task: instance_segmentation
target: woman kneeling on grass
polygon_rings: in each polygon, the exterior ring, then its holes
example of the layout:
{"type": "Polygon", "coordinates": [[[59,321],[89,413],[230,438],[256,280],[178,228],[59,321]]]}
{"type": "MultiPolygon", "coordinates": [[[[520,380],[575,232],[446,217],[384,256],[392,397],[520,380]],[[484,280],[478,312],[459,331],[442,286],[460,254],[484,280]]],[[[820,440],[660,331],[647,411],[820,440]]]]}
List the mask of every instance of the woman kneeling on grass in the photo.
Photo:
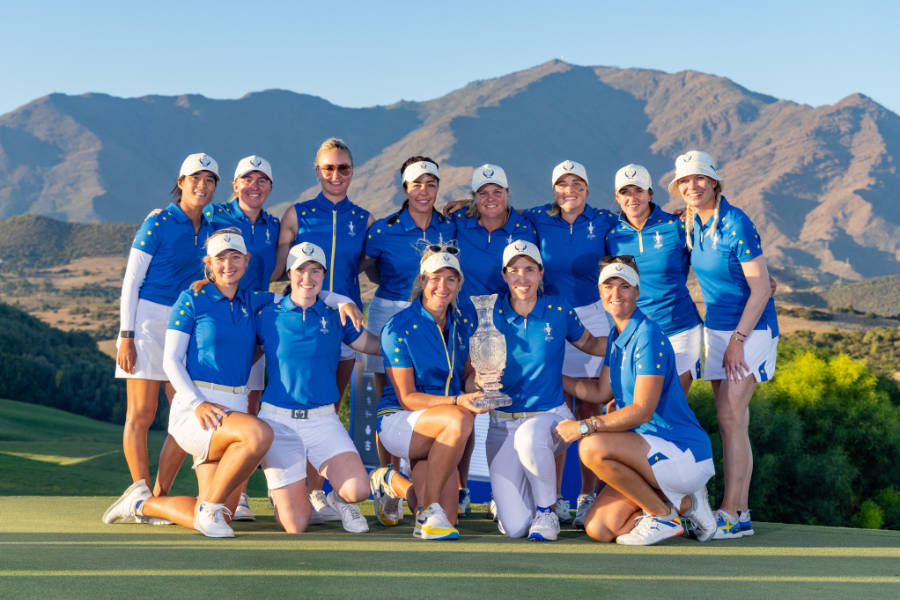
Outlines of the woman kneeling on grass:
{"type": "Polygon", "coordinates": [[[714,473],[710,440],[688,405],[676,371],[672,346],[660,328],[636,307],[639,290],[638,270],[631,256],[605,257],[599,279],[600,294],[605,310],[614,318],[615,328],[610,332],[605,363],[598,382],[588,382],[565,379],[566,391],[590,402],[603,403],[614,400],[606,414],[581,421],[561,421],[556,428],[557,434],[567,443],[582,438],[579,447],[580,460],[603,481],[607,483],[586,515],[585,528],[591,539],[628,545],[649,545],[684,533],[679,513],[692,520],[701,541],[709,540],[716,531],[716,523],[708,502],[705,484],[714,473]]]}
{"type": "Polygon", "coordinates": [[[238,501],[242,484],[257,466],[272,441],[272,430],[266,423],[246,413],[248,389],[245,385],[252,365],[256,334],[255,313],[260,305],[272,302],[272,294],[238,290],[238,284],[247,267],[250,258],[238,229],[222,229],[208,238],[205,261],[208,278],[194,283],[180,295],[172,310],[166,334],[163,367],[176,391],[169,417],[169,432],[178,444],[193,456],[199,491],[199,497],[154,497],[143,479],[138,480],[105,512],[103,520],[108,523],[137,516],[165,518],[185,527],[196,529],[208,537],[233,537],[234,533],[227,521],[238,501]]]}

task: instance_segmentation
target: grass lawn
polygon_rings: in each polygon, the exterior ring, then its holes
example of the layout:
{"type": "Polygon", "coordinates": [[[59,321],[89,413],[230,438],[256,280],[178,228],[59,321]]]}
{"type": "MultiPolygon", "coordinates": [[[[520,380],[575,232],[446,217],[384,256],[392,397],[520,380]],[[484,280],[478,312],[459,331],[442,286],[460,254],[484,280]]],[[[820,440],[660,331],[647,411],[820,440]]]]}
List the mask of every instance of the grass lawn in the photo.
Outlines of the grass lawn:
{"type": "MultiPolygon", "coordinates": [[[[260,518],[254,523],[235,523],[236,539],[214,540],[175,526],[102,525],[100,515],[128,481],[123,459],[117,454],[120,431],[117,427],[30,405],[0,400],[0,598],[209,598],[254,597],[427,598],[431,597],[534,598],[626,597],[631,598],[845,598],[900,597],[900,532],[755,523],[757,535],[743,540],[703,543],[680,538],[642,549],[590,542],[583,534],[565,529],[558,542],[541,544],[504,538],[481,512],[461,522],[462,539],[451,542],[425,542],[412,538],[411,516],[398,528],[382,529],[371,516],[371,502],[362,504],[372,529],[368,534],[347,534],[335,522],[313,527],[301,535],[279,533],[261,490],[250,502],[260,518]]],[[[179,485],[189,489],[194,477],[182,472],[179,485]]]]}

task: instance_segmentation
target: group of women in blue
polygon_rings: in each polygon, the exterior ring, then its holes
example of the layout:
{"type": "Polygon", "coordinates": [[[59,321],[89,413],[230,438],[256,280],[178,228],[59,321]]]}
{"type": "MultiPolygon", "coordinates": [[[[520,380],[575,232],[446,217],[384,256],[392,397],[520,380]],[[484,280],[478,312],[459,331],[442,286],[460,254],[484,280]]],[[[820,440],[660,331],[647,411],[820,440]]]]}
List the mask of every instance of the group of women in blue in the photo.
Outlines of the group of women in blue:
{"type": "MultiPolygon", "coordinates": [[[[272,186],[271,167],[261,157],[251,157],[247,195],[258,211],[248,210],[241,194],[230,204],[206,207],[219,176],[206,154],[187,158],[176,186],[182,199],[147,221],[138,233],[126,275],[137,302],[124,291],[119,368],[129,374],[129,414],[152,413],[139,398],[162,379],[175,383],[179,376],[135,370],[139,357],[155,363],[152,353],[134,350],[158,333],[158,321],[173,300],[153,295],[164,282],[191,282],[193,277],[161,274],[172,247],[188,266],[192,241],[196,260],[203,241],[220,224],[232,225],[245,246],[247,278],[240,291],[262,288],[288,270],[291,294],[279,300],[258,292],[259,306],[237,304],[255,316],[258,337],[264,343],[269,379],[258,421],[272,444],[262,460],[279,521],[289,531],[299,531],[330,508],[351,532],[367,530],[355,504],[369,493],[365,473],[353,446],[318,441],[310,435],[325,417],[337,423],[334,404],[347,383],[356,351],[375,352],[374,340],[381,337],[381,366],[378,426],[384,465],[402,458],[412,465],[411,482],[387,465],[371,473],[378,520],[389,526],[402,520],[402,497],[417,508],[414,534],[425,539],[457,538],[456,522],[470,454],[473,415],[478,414],[478,378],[467,361],[469,336],[478,323],[467,301],[469,295],[498,294],[494,317],[510,348],[503,382],[514,406],[491,411],[487,453],[501,529],[510,535],[554,540],[559,530],[558,478],[560,457],[574,437],[613,440],[612,432],[643,435],[648,431],[700,429],[683,398],[691,380],[699,374],[701,334],[705,343],[706,378],[713,381],[725,449],[726,494],[716,516],[709,509],[704,485],[710,475],[705,449],[660,436],[676,449],[641,442],[655,451],[643,460],[648,465],[689,451],[702,485],[686,490],[638,465],[644,484],[663,493],[669,503],[652,502],[645,490],[624,490],[607,466],[622,457],[605,452],[608,444],[582,441],[582,463],[604,481],[596,506],[586,502],[580,513],[589,536],[626,543],[654,543],[687,513],[700,539],[752,534],[747,501],[752,464],[746,432],[748,404],[756,382],[772,376],[777,330],[758,235],[749,220],[721,196],[721,178],[708,154],[694,151],[679,157],[670,194],[687,202],[686,222],[654,206],[649,172],[637,165],[622,167],[614,183],[620,214],[587,206],[588,180],[584,166],[567,159],[552,174],[554,203],[521,213],[509,206],[509,186],[502,168],[487,163],[473,172],[472,201],[447,218],[433,210],[440,180],[436,161],[413,156],[400,167],[406,200],[398,213],[377,221],[346,197],[353,168],[349,147],[330,139],[315,156],[322,194],[288,209],[281,222],[260,209],[272,186]],[[359,304],[359,269],[366,269],[379,281],[364,336],[336,323],[337,313],[310,299],[315,287],[345,295],[359,304]],[[644,372],[623,358],[624,339],[646,339],[662,338],[658,372],[644,372]],[[707,303],[707,323],[703,328],[684,281],[693,262],[707,303]],[[601,278],[601,256],[633,254],[614,263],[632,269],[635,276],[601,278]],[[313,361],[308,342],[318,334],[342,342],[313,361]],[[629,320],[609,316],[625,304],[618,282],[637,290],[629,320]],[[597,408],[575,421],[562,388],[597,408]],[[334,357],[335,385],[320,389],[303,378],[325,373],[334,357]],[[316,475],[326,475],[339,494],[315,501],[316,475]],[[158,304],[157,329],[142,326],[151,319],[136,310],[141,302],[158,304]],[[190,220],[194,227],[165,239],[162,228],[190,220]],[[278,329],[278,315],[299,315],[301,327],[278,329]],[[321,282],[290,267],[321,268],[321,282]],[[612,367],[636,369],[634,377],[609,376],[612,367]],[[609,307],[603,296],[604,285],[617,288],[609,307]],[[318,258],[297,260],[301,245],[318,258]],[[647,388],[659,410],[646,411],[647,388]],[[307,298],[305,307],[294,302],[295,292],[307,298]],[[662,378],[648,389],[644,377],[662,378]],[[287,352],[292,342],[304,350],[287,352]]],[[[145,428],[143,462],[131,460],[126,426],[126,454],[135,482],[103,518],[159,518],[197,524],[205,506],[214,523],[225,525],[229,495],[195,500],[193,513],[158,510],[170,482],[161,463],[155,494],[149,499],[145,428]]],[[[239,387],[229,382],[242,370],[231,368],[227,383],[191,378],[246,395],[252,376],[239,387]]],[[[233,408],[216,418],[226,422],[233,408]]]]}

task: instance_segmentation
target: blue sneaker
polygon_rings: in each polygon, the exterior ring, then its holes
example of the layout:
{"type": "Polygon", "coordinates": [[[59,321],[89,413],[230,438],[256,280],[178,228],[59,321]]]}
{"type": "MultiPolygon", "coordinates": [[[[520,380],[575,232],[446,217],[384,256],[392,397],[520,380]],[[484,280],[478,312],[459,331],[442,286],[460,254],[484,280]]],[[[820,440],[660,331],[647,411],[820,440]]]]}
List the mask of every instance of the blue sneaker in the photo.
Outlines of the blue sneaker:
{"type": "Polygon", "coordinates": [[[739,512],[739,524],[742,537],[743,536],[751,536],[755,533],[752,527],[752,523],[750,514],[750,510],[748,510],[739,512]]]}
{"type": "Polygon", "coordinates": [[[717,523],[717,527],[712,539],[736,539],[742,537],[741,528],[737,518],[720,509],[715,512],[717,523]]]}

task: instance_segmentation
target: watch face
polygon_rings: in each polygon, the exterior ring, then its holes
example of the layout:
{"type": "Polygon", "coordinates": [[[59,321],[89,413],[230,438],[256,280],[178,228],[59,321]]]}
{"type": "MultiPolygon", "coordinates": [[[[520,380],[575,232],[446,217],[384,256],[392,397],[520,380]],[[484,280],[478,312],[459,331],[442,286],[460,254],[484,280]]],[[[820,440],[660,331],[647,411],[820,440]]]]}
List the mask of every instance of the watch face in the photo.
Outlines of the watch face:
{"type": "Polygon", "coordinates": [[[586,422],[582,421],[580,424],[580,431],[581,435],[587,435],[589,431],[588,427],[586,422]]]}

